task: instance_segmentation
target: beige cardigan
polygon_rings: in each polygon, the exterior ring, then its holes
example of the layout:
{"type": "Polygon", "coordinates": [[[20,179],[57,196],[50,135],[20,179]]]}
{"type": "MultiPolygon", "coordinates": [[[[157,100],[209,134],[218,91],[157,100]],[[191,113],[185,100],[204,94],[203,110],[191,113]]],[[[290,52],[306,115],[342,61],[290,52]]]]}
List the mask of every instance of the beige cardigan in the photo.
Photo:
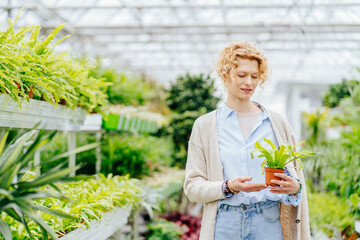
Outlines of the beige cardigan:
{"type": "MultiPolygon", "coordinates": [[[[217,135],[217,130],[216,117],[217,109],[200,117],[195,121],[189,141],[188,154],[185,173],[184,192],[192,202],[200,202],[204,204],[201,232],[200,235],[200,240],[213,240],[214,234],[218,200],[224,198],[222,191],[222,185],[224,180],[223,173],[223,168],[220,159],[217,135]]],[[[287,168],[292,176],[298,178],[303,184],[301,204],[297,207],[290,205],[281,204],[281,221],[284,240],[310,240],[309,218],[305,182],[303,172],[295,169],[292,164],[287,166],[287,168]]],[[[295,145],[295,141],[293,132],[287,120],[279,114],[269,110],[261,105],[267,112],[277,140],[280,145],[288,143],[295,145]]],[[[255,104],[260,105],[259,103],[254,102],[255,104]]]]}

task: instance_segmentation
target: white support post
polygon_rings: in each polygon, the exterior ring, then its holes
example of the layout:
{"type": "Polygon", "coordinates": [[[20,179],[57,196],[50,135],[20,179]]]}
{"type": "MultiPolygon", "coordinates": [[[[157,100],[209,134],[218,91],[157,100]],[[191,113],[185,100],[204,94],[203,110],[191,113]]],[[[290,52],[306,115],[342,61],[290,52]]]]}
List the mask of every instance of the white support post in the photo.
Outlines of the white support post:
{"type": "Polygon", "coordinates": [[[139,239],[139,222],[140,212],[141,211],[138,210],[134,211],[133,218],[133,227],[132,225],[133,229],[132,229],[133,231],[133,240],[135,240],[139,239]]]}
{"type": "Polygon", "coordinates": [[[41,171],[40,167],[36,167],[40,165],[41,157],[41,152],[40,150],[36,150],[34,156],[34,165],[36,168],[35,167],[35,172],[38,177],[39,175],[40,177],[41,171]]]}
{"type": "MultiPolygon", "coordinates": [[[[69,131],[68,134],[68,151],[72,151],[75,150],[76,146],[76,133],[73,131],[69,131]]],[[[69,168],[74,167],[75,167],[76,163],[76,154],[74,153],[69,156],[69,168]]],[[[74,177],[75,175],[75,171],[74,171],[70,173],[70,177],[74,177]]]]}
{"type": "Polygon", "coordinates": [[[289,122],[293,129],[295,135],[296,141],[297,143],[301,138],[301,110],[300,106],[301,102],[301,89],[299,86],[295,86],[293,85],[288,89],[287,96],[287,116],[289,120],[289,122]]]}
{"type": "Polygon", "coordinates": [[[99,144],[97,148],[96,146],[96,173],[99,173],[101,169],[101,146],[100,144],[102,133],[103,132],[99,131],[97,132],[96,133],[96,142],[99,144]]]}

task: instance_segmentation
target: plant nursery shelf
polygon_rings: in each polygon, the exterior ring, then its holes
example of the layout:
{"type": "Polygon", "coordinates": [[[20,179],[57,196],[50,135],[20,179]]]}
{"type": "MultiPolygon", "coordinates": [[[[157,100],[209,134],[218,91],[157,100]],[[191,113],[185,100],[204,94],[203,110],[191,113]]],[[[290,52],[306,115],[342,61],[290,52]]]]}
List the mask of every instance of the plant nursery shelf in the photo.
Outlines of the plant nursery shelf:
{"type": "MultiPolygon", "coordinates": [[[[0,127],[25,128],[32,128],[39,123],[38,129],[72,131],[80,131],[84,129],[84,124],[87,113],[85,110],[78,108],[74,110],[64,106],[60,105],[56,107],[49,103],[48,102],[30,99],[29,103],[24,103],[20,105],[12,100],[10,97],[5,94],[0,94],[0,127]]],[[[101,120],[100,125],[101,127],[101,120]]]]}
{"type": "Polygon", "coordinates": [[[108,115],[107,120],[103,119],[103,128],[109,130],[131,131],[135,131],[141,133],[153,133],[157,131],[158,130],[157,123],[154,121],[141,119],[136,117],[132,117],[118,114],[114,114],[112,113],[108,115]]]}
{"type": "Polygon", "coordinates": [[[128,208],[116,208],[113,210],[104,214],[100,221],[90,221],[90,229],[86,230],[79,228],[75,230],[60,238],[62,240],[103,240],[107,239],[116,232],[120,230],[127,222],[132,208],[128,208]]]}

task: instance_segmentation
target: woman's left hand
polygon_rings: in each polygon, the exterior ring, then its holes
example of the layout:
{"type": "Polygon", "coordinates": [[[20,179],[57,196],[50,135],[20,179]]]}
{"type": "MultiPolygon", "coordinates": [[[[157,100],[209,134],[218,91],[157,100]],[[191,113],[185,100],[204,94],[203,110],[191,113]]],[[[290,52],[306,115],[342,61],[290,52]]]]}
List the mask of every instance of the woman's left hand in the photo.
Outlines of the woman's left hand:
{"type": "Polygon", "coordinates": [[[271,180],[271,182],[277,185],[283,185],[281,186],[269,186],[267,187],[271,189],[270,192],[280,194],[296,194],[299,190],[299,184],[297,180],[285,174],[279,173],[275,173],[274,175],[281,178],[282,180],[283,181],[275,180],[271,180]]]}

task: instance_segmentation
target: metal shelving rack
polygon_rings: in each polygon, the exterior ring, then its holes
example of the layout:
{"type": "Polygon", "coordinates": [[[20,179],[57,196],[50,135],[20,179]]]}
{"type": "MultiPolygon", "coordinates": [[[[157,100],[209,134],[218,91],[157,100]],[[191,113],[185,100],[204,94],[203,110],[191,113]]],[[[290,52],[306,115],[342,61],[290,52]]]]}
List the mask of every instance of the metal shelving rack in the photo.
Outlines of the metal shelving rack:
{"type": "MultiPolygon", "coordinates": [[[[0,97],[0,127],[13,128],[22,128],[29,129],[33,128],[38,124],[37,129],[54,130],[65,131],[68,135],[68,150],[70,151],[76,149],[76,133],[79,132],[90,131],[97,134],[97,141],[99,141],[101,137],[101,115],[98,114],[94,116],[90,115],[84,110],[80,108],[73,110],[67,107],[60,105],[56,107],[48,102],[30,99],[28,103],[25,102],[21,104],[14,102],[10,97],[3,93],[0,97]]],[[[75,166],[76,162],[76,153],[72,153],[69,158],[69,167],[75,166]]],[[[37,151],[34,157],[35,164],[40,163],[41,152],[37,151]]],[[[100,146],[96,150],[97,154],[97,162],[101,162],[100,150],[100,146]]],[[[75,172],[70,174],[74,176],[75,172]]],[[[37,170],[38,174],[41,170],[37,170]]]]}
{"type": "MultiPolygon", "coordinates": [[[[60,105],[56,107],[48,102],[30,99],[28,103],[19,104],[14,102],[10,97],[5,94],[0,94],[0,127],[9,128],[19,128],[32,129],[38,124],[37,129],[54,130],[65,131],[68,135],[68,151],[76,149],[76,133],[83,132],[96,133],[96,141],[100,142],[102,131],[102,118],[100,114],[87,114],[87,112],[79,108],[73,110],[67,107],[60,105]]],[[[131,211],[131,207],[117,208],[104,214],[100,221],[92,221],[88,230],[78,228],[67,235],[62,237],[62,239],[84,239],[89,240],[93,239],[100,240],[104,240],[114,234],[119,234],[121,229],[127,222],[131,211]]],[[[100,172],[101,156],[101,149],[99,145],[96,150],[97,163],[96,164],[96,172],[100,172]]],[[[76,154],[74,153],[69,158],[69,166],[75,166],[76,162],[76,154]]],[[[41,152],[37,151],[34,157],[35,164],[40,162],[41,152]]],[[[75,172],[70,175],[74,176],[75,172]]],[[[39,170],[37,170],[40,175],[39,170]]]]}

